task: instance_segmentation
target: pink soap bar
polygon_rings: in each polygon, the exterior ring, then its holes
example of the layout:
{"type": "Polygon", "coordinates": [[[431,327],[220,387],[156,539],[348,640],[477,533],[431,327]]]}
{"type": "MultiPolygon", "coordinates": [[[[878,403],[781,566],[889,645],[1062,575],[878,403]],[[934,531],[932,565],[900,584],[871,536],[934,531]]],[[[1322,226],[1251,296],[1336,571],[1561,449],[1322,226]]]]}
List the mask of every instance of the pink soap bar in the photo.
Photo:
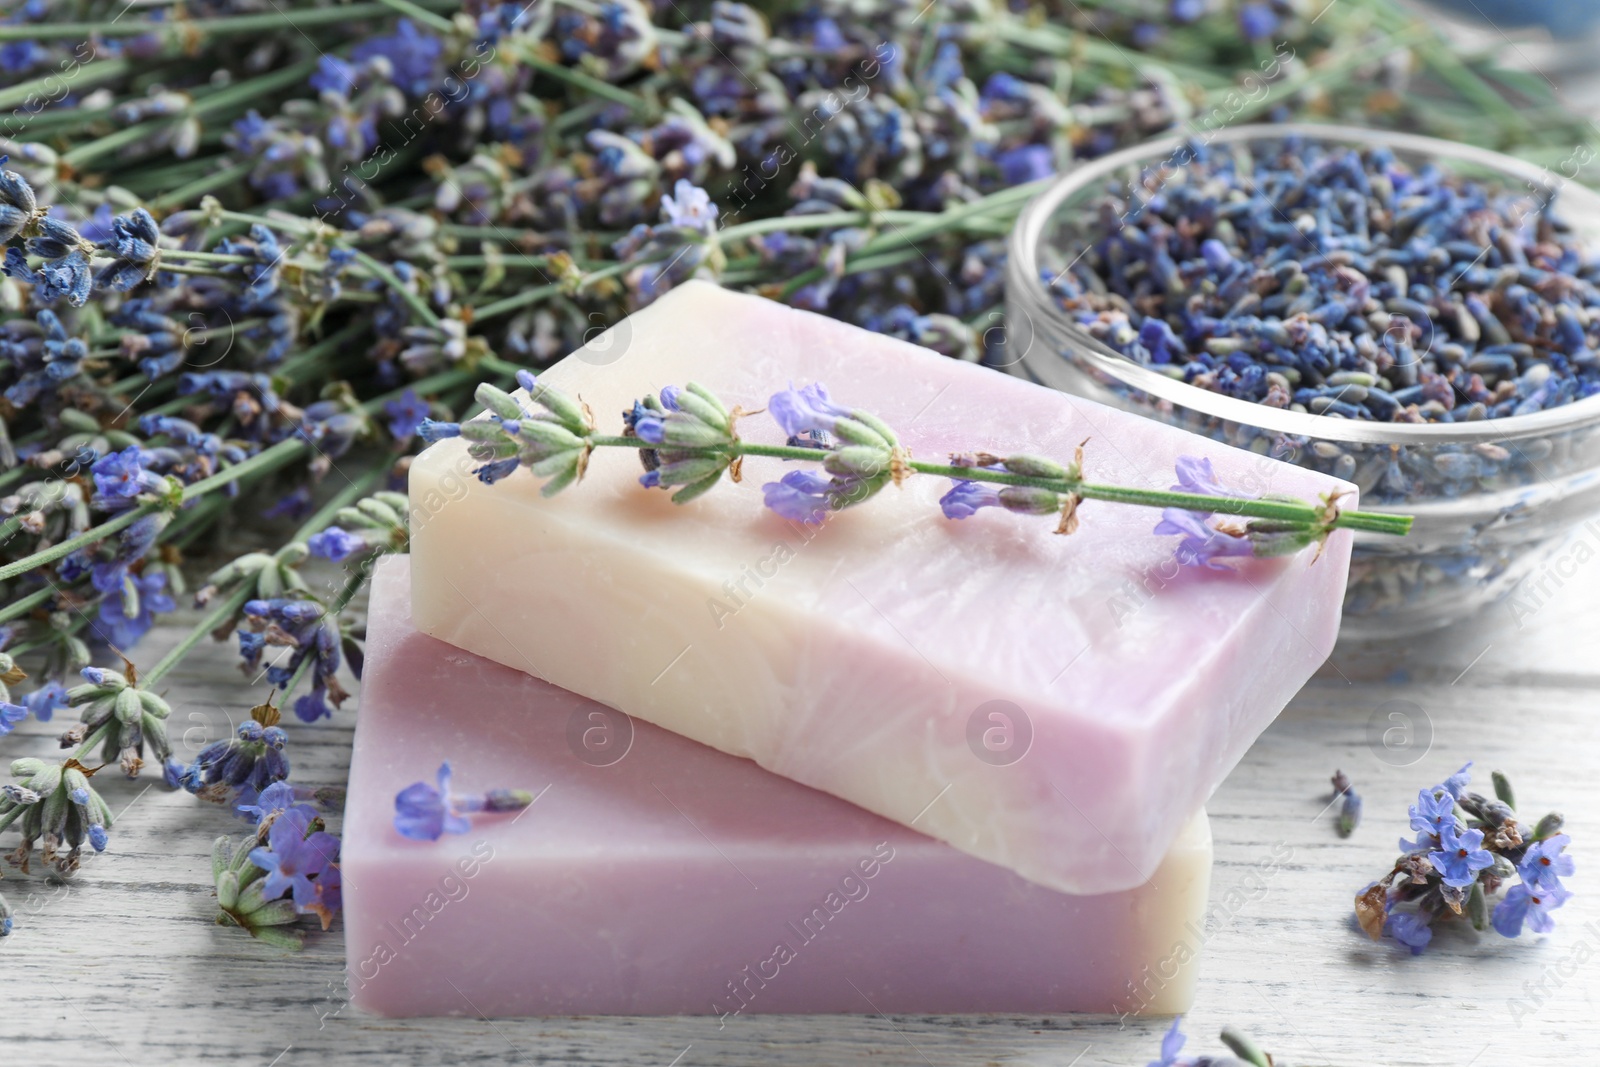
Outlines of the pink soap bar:
{"type": "Polygon", "coordinates": [[[1195,814],[1149,885],[1083,898],[1056,892],[827,795],[416,632],[409,622],[409,561],[396,557],[382,561],[374,577],[342,862],[349,987],[355,1006],[386,1015],[731,1014],[762,1012],[947,1012],[1184,1011],[1192,995],[1212,855],[1205,814],[1195,814]],[[458,792],[525,787],[539,798],[519,815],[475,816],[470,832],[430,842],[404,839],[393,829],[394,794],[416,780],[430,781],[444,757],[452,762],[458,792]]]}
{"type": "MultiPolygon", "coordinates": [[[[798,464],[746,456],[741,483],[725,482],[684,507],[639,486],[640,460],[629,450],[597,449],[582,482],[548,499],[525,469],[489,486],[474,480],[465,440],[432,445],[410,467],[415,618],[419,630],[822,790],[1061,891],[1089,894],[1144,884],[1188,820],[1331,650],[1338,628],[1350,549],[1349,531],[1335,533],[1319,556],[1232,561],[1226,571],[1179,566],[1176,537],[1153,535],[1159,511],[1090,500],[1074,535],[1055,535],[1056,520],[988,508],[963,522],[944,519],[938,503],[951,481],[919,474],[814,528],[787,522],[763,506],[762,487],[798,464]]],[[[1068,462],[1086,438],[1086,475],[1111,484],[1168,488],[1180,455],[1209,456],[1222,483],[1241,491],[1315,497],[1354,486],[807,312],[698,281],[678,288],[544,373],[542,380],[584,400],[604,432],[616,432],[633,399],[692,379],[749,412],[790,383],[824,382],[838,404],[877,413],[918,457],[938,461],[950,450],[1037,454],[1068,462]]],[[[743,439],[781,445],[783,431],[765,414],[739,421],[743,439]]]]}

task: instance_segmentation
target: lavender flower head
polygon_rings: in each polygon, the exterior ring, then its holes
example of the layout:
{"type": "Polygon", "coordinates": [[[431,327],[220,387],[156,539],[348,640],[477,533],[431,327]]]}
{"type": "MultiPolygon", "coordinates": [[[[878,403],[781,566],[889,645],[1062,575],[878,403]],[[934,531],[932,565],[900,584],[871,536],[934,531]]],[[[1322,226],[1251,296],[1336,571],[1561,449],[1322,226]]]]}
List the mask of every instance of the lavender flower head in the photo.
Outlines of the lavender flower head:
{"type": "Polygon", "coordinates": [[[1419,955],[1432,940],[1434,925],[1461,917],[1481,931],[1492,927],[1504,937],[1518,937],[1525,927],[1536,933],[1549,933],[1555,926],[1551,913],[1573,896],[1560,880],[1574,873],[1575,863],[1565,851],[1571,839],[1560,831],[1563,817],[1552,812],[1531,827],[1520,822],[1513,807],[1510,783],[1498,771],[1494,775],[1494,800],[1469,791],[1470,762],[1445,781],[1422,791],[1409,810],[1411,827],[1418,832],[1415,841],[1400,840],[1402,855],[1386,877],[1365,887],[1355,898],[1357,922],[1375,940],[1387,935],[1419,955]],[[1489,901],[1514,875],[1519,879],[1490,910],[1489,901]]]}
{"type": "Polygon", "coordinates": [[[664,195],[661,200],[662,219],[670,225],[682,227],[708,234],[714,230],[719,210],[706,190],[695,185],[687,179],[678,179],[672,194],[664,195]]]}
{"type": "Polygon", "coordinates": [[[437,787],[421,782],[414,783],[398,793],[395,802],[396,811],[394,825],[401,835],[414,840],[437,840],[445,833],[465,833],[470,827],[469,814],[480,812],[494,813],[520,810],[532,803],[534,796],[526,791],[499,789],[482,794],[458,794],[451,791],[452,771],[449,762],[443,762],[437,773],[437,787]]]}
{"type": "Polygon", "coordinates": [[[983,507],[1000,506],[1001,502],[1000,492],[996,485],[967,480],[957,480],[952,487],[939,501],[944,517],[954,520],[969,518],[983,507]]]}
{"type": "Polygon", "coordinates": [[[832,402],[827,390],[821,383],[813,383],[797,389],[792,387],[771,396],[767,406],[768,413],[790,438],[811,432],[833,433],[838,419],[850,416],[850,410],[832,402]]]}
{"type": "Polygon", "coordinates": [[[312,880],[337,861],[339,854],[339,839],[321,829],[308,832],[315,815],[307,805],[284,810],[273,822],[268,832],[269,847],[252,849],[249,861],[267,873],[262,888],[262,896],[270,901],[290,892],[297,908],[308,908],[318,902],[317,890],[312,880]]]}
{"type": "Polygon", "coordinates": [[[785,473],[778,482],[766,483],[763,487],[764,505],[785,519],[809,525],[816,525],[822,523],[830,509],[828,495],[833,486],[833,479],[816,471],[806,470],[795,470],[785,473]]]}
{"type": "Polygon", "coordinates": [[[1216,560],[1234,557],[1248,557],[1255,554],[1249,538],[1218,530],[1208,523],[1209,516],[1177,508],[1167,508],[1162,511],[1162,518],[1152,531],[1157,535],[1177,535],[1182,537],[1176,552],[1179,562],[1190,565],[1201,565],[1214,570],[1228,570],[1216,560]]]}

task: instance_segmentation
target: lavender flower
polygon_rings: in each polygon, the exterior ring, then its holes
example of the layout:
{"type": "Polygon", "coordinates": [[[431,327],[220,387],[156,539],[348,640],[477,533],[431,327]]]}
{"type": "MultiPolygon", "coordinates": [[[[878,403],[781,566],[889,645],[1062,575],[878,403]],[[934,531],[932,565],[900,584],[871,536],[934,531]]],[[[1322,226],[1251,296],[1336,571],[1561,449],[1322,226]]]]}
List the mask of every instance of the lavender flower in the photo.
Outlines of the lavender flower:
{"type": "Polygon", "coordinates": [[[817,525],[824,521],[830,508],[829,498],[834,486],[833,479],[813,471],[797,470],[785,473],[778,482],[766,483],[763,487],[764,506],[785,519],[810,525],[817,525]]]}
{"type": "Polygon", "coordinates": [[[1542,888],[1523,882],[1511,887],[1506,896],[1493,910],[1492,923],[1497,932],[1507,937],[1519,936],[1525,923],[1534,933],[1550,933],[1554,928],[1554,922],[1549,913],[1564,904],[1573,894],[1560,885],[1542,888]]]}
{"type": "Polygon", "coordinates": [[[289,808],[273,820],[268,831],[268,847],[253,849],[248,856],[251,862],[266,873],[261,892],[269,901],[290,893],[297,908],[308,908],[318,901],[313,879],[338,860],[339,839],[319,829],[312,829],[313,816],[309,808],[289,808]]]}
{"type": "Polygon", "coordinates": [[[484,794],[456,794],[451,791],[452,772],[448,761],[440,765],[437,776],[437,788],[418,781],[403,789],[396,797],[395,827],[401,835],[414,840],[436,840],[445,833],[465,833],[470,827],[469,814],[477,812],[494,813],[521,810],[531,804],[534,798],[531,793],[518,790],[492,790],[484,794]]]}
{"type": "Polygon", "coordinates": [[[1571,856],[1563,853],[1570,840],[1567,834],[1558,834],[1546,839],[1535,841],[1528,849],[1517,869],[1519,876],[1532,889],[1555,889],[1560,887],[1559,878],[1571,876],[1575,870],[1575,862],[1571,856]]]}
{"type": "Polygon", "coordinates": [[[14,730],[16,726],[26,719],[29,713],[26,706],[6,702],[0,702],[0,736],[4,736],[14,730]]]}
{"type": "Polygon", "coordinates": [[[999,489],[994,484],[960,480],[956,480],[952,487],[940,500],[940,507],[946,518],[958,520],[970,517],[983,507],[999,506],[1001,502],[999,489]]]}
{"type": "Polygon", "coordinates": [[[168,613],[176,610],[176,602],[166,591],[168,579],[166,573],[148,573],[137,576],[127,575],[100,602],[94,634],[113,648],[126,651],[132,648],[154,625],[156,613],[168,613]]]}
{"type": "Polygon", "coordinates": [[[1446,826],[1440,834],[1441,849],[1430,853],[1428,860],[1440,874],[1445,885],[1460,888],[1471,886],[1476,880],[1478,872],[1495,864],[1492,855],[1481,847],[1485,836],[1480,830],[1469,830],[1458,834],[1453,827],[1446,826]]]}
{"type": "Polygon", "coordinates": [[[389,418],[389,432],[398,441],[403,441],[417,433],[420,426],[427,418],[430,408],[427,402],[423,400],[412,389],[407,389],[399,399],[388,401],[385,405],[385,411],[389,418]]]}
{"type": "Polygon", "coordinates": [[[820,383],[813,383],[797,389],[793,387],[775,394],[768,400],[767,411],[790,438],[812,432],[833,433],[839,419],[850,416],[850,410],[833,403],[825,386],[820,383]]]}
{"type": "Polygon", "coordinates": [[[24,696],[22,702],[37,720],[41,722],[50,721],[56,709],[68,707],[68,696],[66,687],[54,680],[50,680],[33,692],[24,696]]]}
{"type": "Polygon", "coordinates": [[[1162,519],[1152,530],[1157,535],[1177,535],[1182,538],[1176,551],[1177,558],[1186,565],[1200,565],[1216,570],[1227,570],[1216,560],[1234,557],[1249,557],[1256,553],[1248,538],[1219,530],[1208,523],[1206,516],[1185,510],[1169,508],[1162,511],[1162,519]]]}
{"type": "Polygon", "coordinates": [[[663,196],[661,203],[662,217],[667,224],[709,234],[714,230],[719,207],[712,202],[708,193],[685,179],[680,179],[676,184],[672,195],[663,196]]]}
{"type": "Polygon", "coordinates": [[[149,454],[137,445],[131,445],[96,461],[91,469],[101,507],[114,510],[131,506],[131,501],[142,493],[160,490],[164,485],[163,479],[143,468],[149,454]]]}
{"type": "Polygon", "coordinates": [[[1181,1030],[1183,1016],[1175,1016],[1170,1027],[1163,1036],[1158,1059],[1149,1063],[1146,1067],[1177,1067],[1184,1062],[1184,1058],[1180,1058],[1181,1051],[1187,1042],[1187,1037],[1181,1030]]]}
{"type": "Polygon", "coordinates": [[[1565,851],[1571,839],[1560,831],[1562,817],[1551,813],[1530,829],[1522,826],[1510,804],[1513,790],[1503,774],[1493,774],[1496,798],[1491,800],[1469,791],[1470,762],[1445,782],[1422,791],[1410,811],[1411,826],[1419,832],[1415,842],[1401,840],[1402,855],[1388,875],[1360,891],[1355,900],[1357,920],[1371,938],[1393,937],[1419,955],[1431,941],[1433,924],[1465,916],[1479,931],[1492,926],[1505,937],[1517,937],[1525,926],[1542,934],[1554,928],[1550,913],[1572,896],[1559,880],[1575,871],[1575,864],[1565,851]],[[1514,872],[1520,879],[1489,912],[1488,900],[1514,872]],[[1457,805],[1469,821],[1464,825],[1456,813],[1457,805]]]}
{"type": "Polygon", "coordinates": [[[1416,914],[1401,912],[1390,914],[1384,927],[1384,932],[1406,946],[1413,955],[1420,955],[1432,939],[1433,932],[1429,924],[1416,914]]]}
{"type": "Polygon", "coordinates": [[[331,526],[308,539],[307,545],[313,555],[339,562],[365,551],[369,546],[365,540],[336,526],[331,526]]]}
{"type": "Polygon", "coordinates": [[[75,229],[68,224],[50,216],[45,216],[36,220],[38,235],[28,239],[27,250],[44,261],[37,269],[31,268],[22,250],[10,246],[6,251],[3,270],[6,275],[31,284],[36,298],[41,304],[50,305],[64,299],[72,306],[82,306],[88,299],[93,281],[85,243],[75,229]]]}

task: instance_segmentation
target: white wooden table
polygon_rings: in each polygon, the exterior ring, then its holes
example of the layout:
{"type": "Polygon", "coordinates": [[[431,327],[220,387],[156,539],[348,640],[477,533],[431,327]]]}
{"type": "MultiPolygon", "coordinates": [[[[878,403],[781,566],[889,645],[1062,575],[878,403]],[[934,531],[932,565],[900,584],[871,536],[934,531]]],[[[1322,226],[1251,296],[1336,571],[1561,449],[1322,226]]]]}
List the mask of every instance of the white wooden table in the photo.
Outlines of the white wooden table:
{"type": "MultiPolygon", "coordinates": [[[[1600,851],[1600,560],[1580,567],[1532,616],[1516,620],[1504,605],[1453,631],[1405,645],[1341,651],[1255,745],[1209,804],[1218,853],[1212,886],[1215,922],[1204,950],[1201,991],[1189,1020],[1190,1052],[1222,1052],[1215,1033],[1230,1021],[1293,1064],[1485,1065],[1600,1061],[1600,898],[1592,888],[1600,851]],[[1353,892],[1388,869],[1414,793],[1469,760],[1510,774],[1526,815],[1556,807],[1567,814],[1580,869],[1555,935],[1514,940],[1451,929],[1420,958],[1361,936],[1349,916],[1353,892]],[[1337,766],[1347,770],[1367,805],[1363,825],[1350,840],[1338,839],[1327,811],[1328,778],[1337,766]],[[1373,744],[1369,723],[1408,713],[1416,726],[1410,749],[1373,744]]],[[[113,778],[102,784],[118,819],[111,846],[64,886],[9,870],[0,885],[16,912],[17,930],[0,947],[0,1064],[339,1063],[824,1064],[1144,1064],[1155,1056],[1166,1021],[1094,1017],[744,1016],[720,1026],[715,1018],[568,1018],[491,1022],[467,1017],[391,1021],[341,1009],[342,929],[312,934],[298,956],[279,952],[215,924],[208,851],[214,836],[243,828],[217,808],[159,785],[113,778]]],[[[260,694],[242,681],[230,646],[204,646],[169,678],[175,743],[187,752],[231,729],[260,694]]],[[[345,774],[358,699],[328,722],[292,728],[291,755],[298,783],[341,783],[345,774]]],[[[0,744],[6,758],[53,751],[53,732],[31,722],[0,744]]],[[[182,631],[174,624],[148,636],[139,658],[151,663],[182,631]]]]}

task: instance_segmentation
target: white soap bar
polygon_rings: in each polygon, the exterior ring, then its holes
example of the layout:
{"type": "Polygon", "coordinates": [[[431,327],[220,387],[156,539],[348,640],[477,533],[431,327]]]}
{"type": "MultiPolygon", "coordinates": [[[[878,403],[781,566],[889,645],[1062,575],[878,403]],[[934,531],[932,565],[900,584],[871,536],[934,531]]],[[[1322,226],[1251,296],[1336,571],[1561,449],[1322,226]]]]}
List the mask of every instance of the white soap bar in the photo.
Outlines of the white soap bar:
{"type": "MultiPolygon", "coordinates": [[[[427,449],[412,465],[414,614],[417,629],[845,799],[1056,889],[1081,894],[1127,889],[1146,883],[1186,822],[1333,647],[1351,546],[1348,532],[1335,533],[1320,556],[1233,560],[1229,572],[1177,567],[1174,538],[1154,536],[1155,510],[1089,501],[1076,534],[1054,535],[1055,521],[989,508],[962,522],[943,519],[938,503],[949,481],[919,474],[813,529],[786,522],[763,507],[761,487],[796,465],[748,456],[741,484],[724,483],[685,507],[638,485],[639,459],[627,450],[597,451],[582,482],[549,499],[525,470],[490,486],[475,481],[464,441],[452,438],[427,449]]],[[[551,369],[542,379],[590,404],[602,432],[615,432],[635,398],[693,379],[749,411],[790,383],[825,382],[838,403],[878,414],[920,458],[976,449],[1067,458],[1088,437],[1086,472],[1094,481],[1167,488],[1180,455],[1208,456],[1225,486],[1311,498],[1350,485],[767,300],[696,282],[676,290],[551,369]]],[[[783,432],[765,415],[740,422],[745,439],[781,445],[783,432]]]]}

